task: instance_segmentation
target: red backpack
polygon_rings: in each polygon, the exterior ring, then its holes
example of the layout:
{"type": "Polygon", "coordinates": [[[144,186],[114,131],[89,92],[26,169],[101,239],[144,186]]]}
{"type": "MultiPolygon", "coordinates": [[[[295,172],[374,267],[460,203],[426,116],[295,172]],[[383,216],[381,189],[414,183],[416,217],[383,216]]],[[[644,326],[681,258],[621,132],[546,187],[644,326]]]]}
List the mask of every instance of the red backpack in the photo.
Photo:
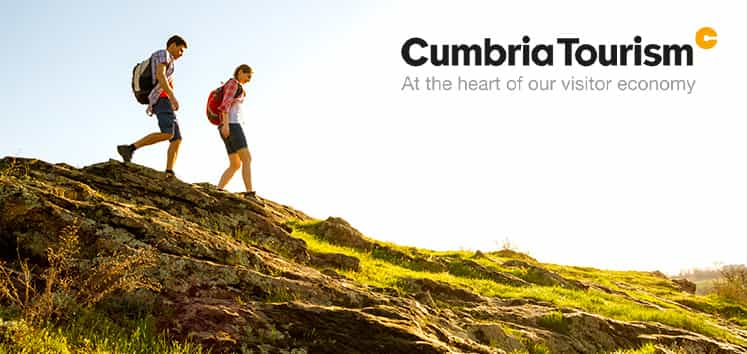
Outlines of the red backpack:
{"type": "MultiPolygon", "coordinates": [[[[206,114],[208,119],[212,124],[217,125],[221,125],[221,120],[220,113],[218,109],[222,102],[224,97],[224,90],[225,84],[210,92],[207,102],[206,109],[206,114]]],[[[239,84],[234,98],[240,97],[243,93],[243,89],[241,84],[239,84]]],[[[229,80],[235,80],[234,78],[229,80]]]]}

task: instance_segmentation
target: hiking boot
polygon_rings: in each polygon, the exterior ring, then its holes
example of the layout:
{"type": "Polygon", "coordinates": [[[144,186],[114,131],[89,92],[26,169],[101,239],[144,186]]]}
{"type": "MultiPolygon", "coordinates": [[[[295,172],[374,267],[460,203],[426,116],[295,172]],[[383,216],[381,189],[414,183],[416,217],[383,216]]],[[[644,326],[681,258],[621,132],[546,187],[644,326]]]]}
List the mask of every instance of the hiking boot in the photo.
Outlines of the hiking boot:
{"type": "Polygon", "coordinates": [[[177,179],[173,170],[165,170],[166,178],[168,180],[175,180],[177,179]]]}
{"type": "Polygon", "coordinates": [[[119,154],[120,154],[124,162],[130,162],[135,149],[130,145],[120,145],[116,147],[119,154]]]}
{"type": "Polygon", "coordinates": [[[256,196],[256,194],[255,190],[251,192],[243,192],[239,193],[244,199],[248,200],[262,206],[266,205],[256,196]]]}

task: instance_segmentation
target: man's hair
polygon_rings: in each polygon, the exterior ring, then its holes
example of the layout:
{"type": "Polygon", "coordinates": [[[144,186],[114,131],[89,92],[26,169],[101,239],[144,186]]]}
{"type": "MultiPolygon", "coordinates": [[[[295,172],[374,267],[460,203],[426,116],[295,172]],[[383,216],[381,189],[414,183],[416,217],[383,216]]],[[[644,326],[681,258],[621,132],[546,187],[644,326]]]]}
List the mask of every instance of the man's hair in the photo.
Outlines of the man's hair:
{"type": "Polygon", "coordinates": [[[235,69],[234,74],[234,78],[238,80],[238,76],[239,72],[253,72],[253,70],[249,65],[245,64],[241,64],[235,69]]]}
{"type": "Polygon", "coordinates": [[[187,48],[187,43],[181,36],[177,35],[174,35],[168,39],[167,44],[167,48],[172,44],[181,45],[187,48]]]}

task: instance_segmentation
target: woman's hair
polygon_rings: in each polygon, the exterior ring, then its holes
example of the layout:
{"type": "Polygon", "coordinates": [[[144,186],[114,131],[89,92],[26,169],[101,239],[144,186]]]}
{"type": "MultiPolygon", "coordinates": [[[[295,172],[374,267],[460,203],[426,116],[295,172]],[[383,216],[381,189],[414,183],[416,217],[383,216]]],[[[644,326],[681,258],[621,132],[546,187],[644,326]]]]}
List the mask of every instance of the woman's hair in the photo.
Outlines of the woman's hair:
{"type": "Polygon", "coordinates": [[[253,72],[253,70],[249,65],[245,64],[241,64],[235,69],[233,77],[238,80],[238,76],[239,72],[249,72],[249,73],[253,72]]]}

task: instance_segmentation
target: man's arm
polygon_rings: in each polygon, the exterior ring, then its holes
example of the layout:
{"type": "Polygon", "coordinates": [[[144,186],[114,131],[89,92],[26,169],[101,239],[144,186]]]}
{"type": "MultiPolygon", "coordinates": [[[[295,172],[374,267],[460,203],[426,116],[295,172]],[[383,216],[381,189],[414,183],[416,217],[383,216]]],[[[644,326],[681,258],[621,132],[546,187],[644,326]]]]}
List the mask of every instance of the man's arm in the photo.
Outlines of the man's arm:
{"type": "Polygon", "coordinates": [[[168,96],[174,110],[178,110],[178,102],[175,97],[173,90],[170,85],[166,76],[166,67],[167,67],[166,63],[159,63],[157,67],[157,79],[160,87],[168,96]]]}

